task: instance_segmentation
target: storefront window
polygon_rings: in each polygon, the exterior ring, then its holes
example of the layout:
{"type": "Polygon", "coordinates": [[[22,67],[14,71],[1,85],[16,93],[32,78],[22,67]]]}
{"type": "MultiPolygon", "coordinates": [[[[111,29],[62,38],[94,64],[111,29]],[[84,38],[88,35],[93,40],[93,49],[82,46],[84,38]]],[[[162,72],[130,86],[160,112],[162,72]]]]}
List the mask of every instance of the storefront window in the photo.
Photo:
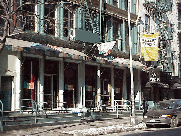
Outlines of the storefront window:
{"type": "Polygon", "coordinates": [[[68,62],[64,63],[64,102],[67,102],[64,105],[65,108],[75,108],[76,106],[76,102],[78,101],[77,98],[78,98],[77,93],[77,89],[78,79],[77,81],[78,75],[78,65],[74,63],[66,63],[68,62]]]}
{"type": "Polygon", "coordinates": [[[85,91],[85,102],[86,100],[85,104],[87,105],[84,105],[88,108],[92,108],[95,107],[95,103],[93,102],[95,102],[97,98],[96,99],[97,95],[96,97],[97,93],[96,84],[97,80],[96,71],[97,68],[94,66],[86,65],[85,68],[85,85],[86,83],[85,89],[86,93],[85,91]]]}
{"type": "MultiPolygon", "coordinates": [[[[25,99],[31,99],[37,101],[37,83],[39,76],[39,60],[37,59],[31,58],[27,58],[27,57],[22,59],[23,63],[22,68],[23,82],[22,86],[23,84],[22,98],[25,99]]],[[[31,106],[31,102],[29,100],[29,104],[27,100],[26,105],[27,106],[31,106]]]]}

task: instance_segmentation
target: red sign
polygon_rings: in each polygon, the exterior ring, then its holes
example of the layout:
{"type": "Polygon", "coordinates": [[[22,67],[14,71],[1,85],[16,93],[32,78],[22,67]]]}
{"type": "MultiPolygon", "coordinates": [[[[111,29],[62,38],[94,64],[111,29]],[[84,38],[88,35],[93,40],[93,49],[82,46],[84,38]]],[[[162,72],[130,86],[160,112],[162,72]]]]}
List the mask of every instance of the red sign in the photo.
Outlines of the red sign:
{"type": "Polygon", "coordinates": [[[34,82],[30,82],[32,83],[27,83],[27,89],[34,89],[34,82]]]}

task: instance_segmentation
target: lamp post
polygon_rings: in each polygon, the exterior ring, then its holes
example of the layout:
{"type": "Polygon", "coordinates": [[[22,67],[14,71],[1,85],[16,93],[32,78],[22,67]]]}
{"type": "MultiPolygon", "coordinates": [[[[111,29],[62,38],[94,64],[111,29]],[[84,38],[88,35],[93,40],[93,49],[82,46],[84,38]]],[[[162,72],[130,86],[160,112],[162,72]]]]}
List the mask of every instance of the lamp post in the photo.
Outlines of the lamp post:
{"type": "Polygon", "coordinates": [[[133,75],[133,71],[132,56],[132,47],[131,36],[131,32],[130,17],[130,10],[131,0],[128,0],[128,19],[129,33],[129,40],[130,54],[130,67],[131,81],[131,95],[132,109],[131,107],[132,111],[131,109],[130,119],[130,123],[131,125],[135,125],[135,109],[134,94],[134,86],[133,75]]]}

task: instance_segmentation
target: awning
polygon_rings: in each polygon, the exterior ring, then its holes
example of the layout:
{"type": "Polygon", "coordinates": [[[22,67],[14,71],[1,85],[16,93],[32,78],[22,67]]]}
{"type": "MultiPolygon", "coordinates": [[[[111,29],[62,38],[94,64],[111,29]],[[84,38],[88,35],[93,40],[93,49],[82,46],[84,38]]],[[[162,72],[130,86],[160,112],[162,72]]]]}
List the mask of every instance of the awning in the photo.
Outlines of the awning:
{"type": "Polygon", "coordinates": [[[178,83],[174,83],[172,87],[172,89],[181,89],[181,84],[178,83]]]}
{"type": "Polygon", "coordinates": [[[148,88],[152,87],[150,82],[147,82],[145,87],[149,87],[148,88]]]}
{"type": "Polygon", "coordinates": [[[169,85],[164,83],[158,83],[158,87],[165,88],[169,88],[169,85]]]}
{"type": "Polygon", "coordinates": [[[158,85],[158,87],[163,88],[169,88],[169,85],[164,83],[154,82],[147,82],[145,87],[151,87],[155,85],[158,85]]]}
{"type": "MultiPolygon", "coordinates": [[[[16,39],[8,38],[7,39],[6,44],[6,48],[7,50],[18,51],[22,51],[25,53],[39,55],[44,55],[52,57],[63,58],[78,60],[86,60],[91,62],[89,63],[97,63],[107,65],[114,66],[122,68],[130,68],[130,61],[129,59],[121,58],[113,58],[111,59],[105,56],[102,56],[102,55],[98,57],[95,56],[96,60],[94,62],[93,60],[89,60],[89,57],[84,53],[77,50],[72,49],[68,48],[59,47],[50,45],[49,44],[45,45],[38,43],[30,42],[16,39]]],[[[141,63],[142,62],[132,60],[133,66],[133,68],[138,69],[144,69],[146,66],[141,63]]]]}
{"type": "MultiPolygon", "coordinates": [[[[114,61],[112,62],[118,63],[118,65],[123,67],[130,68],[130,60],[128,59],[121,58],[117,58],[111,61],[114,61]]],[[[145,65],[138,61],[136,61],[132,60],[133,68],[140,69],[142,69],[146,67],[145,65]]]]}
{"type": "MultiPolygon", "coordinates": [[[[43,45],[39,43],[37,43],[26,41],[16,39],[8,38],[7,37],[6,44],[6,48],[7,50],[16,51],[22,51],[26,53],[42,55],[45,54],[46,56],[57,57],[63,57],[73,59],[87,60],[88,56],[82,52],[72,49],[60,47],[54,46],[47,44],[49,45],[43,45]]],[[[0,37],[1,40],[3,38],[1,37],[0,37]]]]}

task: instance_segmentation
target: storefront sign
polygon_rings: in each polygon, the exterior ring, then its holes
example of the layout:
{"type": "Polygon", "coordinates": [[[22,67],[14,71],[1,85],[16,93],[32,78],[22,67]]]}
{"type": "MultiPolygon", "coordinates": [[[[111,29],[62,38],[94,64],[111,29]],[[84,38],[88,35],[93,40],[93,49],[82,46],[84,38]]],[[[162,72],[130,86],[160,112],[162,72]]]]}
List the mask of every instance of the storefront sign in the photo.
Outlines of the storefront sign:
{"type": "Polygon", "coordinates": [[[172,89],[181,89],[181,84],[177,83],[175,83],[172,87],[172,89]]]}
{"type": "Polygon", "coordinates": [[[88,91],[88,85],[85,85],[85,90],[88,91]]]}
{"type": "Polygon", "coordinates": [[[86,85],[85,88],[86,91],[93,91],[93,86],[90,86],[86,85]]]}
{"type": "Polygon", "coordinates": [[[34,82],[30,82],[32,83],[27,83],[27,89],[34,89],[34,82]]]}
{"type": "Polygon", "coordinates": [[[73,85],[70,85],[70,89],[73,90],[74,90],[74,89],[73,85]]]}
{"type": "Polygon", "coordinates": [[[68,90],[71,90],[71,85],[68,85],[68,90]]]}
{"type": "Polygon", "coordinates": [[[88,86],[88,91],[92,91],[92,86],[88,86]]]}
{"type": "Polygon", "coordinates": [[[73,88],[74,90],[73,85],[68,85],[68,90],[73,90],[73,88]]]}
{"type": "Polygon", "coordinates": [[[153,83],[154,82],[160,82],[160,73],[159,69],[155,68],[156,69],[150,69],[149,74],[149,81],[153,83]]]}
{"type": "Polygon", "coordinates": [[[65,84],[65,90],[68,90],[68,84],[65,84]]]}
{"type": "Polygon", "coordinates": [[[28,82],[24,81],[23,86],[23,88],[27,88],[27,83],[28,82]]]}
{"type": "Polygon", "coordinates": [[[115,92],[114,90],[115,93],[120,93],[120,88],[114,88],[115,92]]]}
{"type": "Polygon", "coordinates": [[[93,96],[95,96],[95,92],[93,92],[93,96]]]}

